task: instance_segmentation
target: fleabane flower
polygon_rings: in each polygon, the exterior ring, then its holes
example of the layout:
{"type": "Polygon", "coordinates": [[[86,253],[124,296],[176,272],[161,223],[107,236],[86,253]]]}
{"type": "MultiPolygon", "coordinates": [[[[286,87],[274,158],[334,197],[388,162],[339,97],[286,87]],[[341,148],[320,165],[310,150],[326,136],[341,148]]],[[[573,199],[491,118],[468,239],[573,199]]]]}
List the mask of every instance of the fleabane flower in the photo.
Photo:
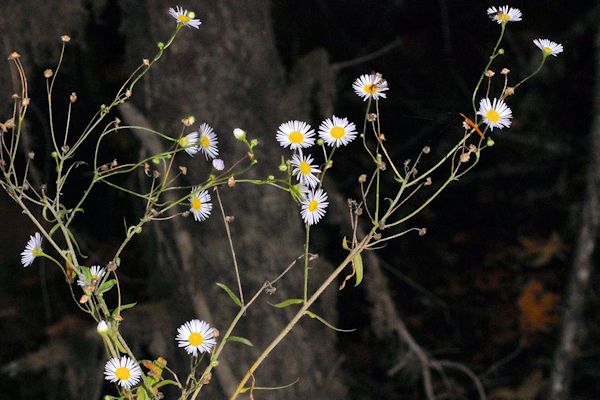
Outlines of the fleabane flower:
{"type": "Polygon", "coordinates": [[[190,202],[190,209],[196,221],[203,221],[207,219],[210,215],[212,209],[211,196],[205,189],[198,193],[198,188],[195,186],[192,190],[192,194],[189,198],[190,202]]]}
{"type": "Polygon", "coordinates": [[[507,22],[517,22],[522,20],[522,14],[519,9],[510,7],[506,5],[501,7],[490,7],[487,9],[487,13],[490,18],[500,24],[507,22]]]}
{"type": "Polygon", "coordinates": [[[188,155],[193,156],[200,150],[198,146],[198,140],[199,136],[198,132],[191,132],[185,136],[181,137],[178,141],[179,146],[185,150],[188,155]]]}
{"type": "Polygon", "coordinates": [[[31,265],[36,257],[43,255],[42,244],[42,238],[41,233],[37,232],[33,235],[31,235],[24,250],[21,254],[21,261],[24,267],[27,267],[31,265]]]}
{"type": "Polygon", "coordinates": [[[321,218],[325,215],[325,210],[328,205],[328,197],[326,193],[321,189],[317,189],[316,191],[309,191],[301,202],[301,215],[305,223],[312,225],[318,223],[321,218]]]}
{"type": "Polygon", "coordinates": [[[550,40],[546,39],[536,39],[532,41],[543,53],[544,57],[551,55],[556,57],[559,53],[563,52],[563,46],[560,44],[550,40]]]}
{"type": "Polygon", "coordinates": [[[483,116],[483,122],[489,126],[492,131],[495,127],[501,129],[505,127],[510,127],[512,115],[512,112],[503,100],[501,100],[494,98],[492,103],[489,98],[485,98],[480,101],[479,111],[476,114],[483,116]]]}
{"type": "Polygon", "coordinates": [[[311,126],[305,122],[296,120],[289,121],[280,125],[276,134],[276,138],[280,145],[285,148],[289,148],[295,150],[303,148],[307,148],[313,145],[315,141],[314,137],[315,133],[311,126]]]}
{"type": "Polygon", "coordinates": [[[194,319],[185,323],[178,328],[178,333],[175,340],[178,341],[178,346],[185,348],[188,354],[195,356],[206,352],[210,352],[216,343],[214,330],[207,322],[194,319]]]}
{"type": "Polygon", "coordinates": [[[209,159],[215,159],[218,155],[219,151],[217,146],[218,142],[217,137],[212,128],[208,124],[204,123],[200,125],[200,134],[199,138],[198,143],[199,148],[205,156],[207,160],[209,159]]]}
{"type": "Polygon", "coordinates": [[[310,188],[313,188],[319,184],[319,179],[314,175],[321,172],[316,166],[312,164],[314,160],[311,155],[303,155],[302,150],[298,154],[294,154],[290,162],[293,167],[293,175],[297,177],[298,181],[302,184],[310,188]]]}
{"type": "Polygon", "coordinates": [[[356,138],[357,134],[355,123],[349,122],[347,118],[340,118],[333,116],[327,119],[322,122],[319,128],[319,135],[329,146],[336,147],[344,146],[356,138]]]}
{"type": "Polygon", "coordinates": [[[246,132],[243,130],[239,128],[235,128],[233,131],[234,137],[238,140],[243,141],[246,137],[246,132]]]}
{"type": "Polygon", "coordinates": [[[94,286],[102,279],[106,272],[105,268],[103,268],[98,265],[95,265],[89,268],[90,276],[90,281],[88,282],[86,277],[84,276],[80,279],[77,280],[77,284],[82,288],[88,286],[94,286]]]}
{"type": "Polygon", "coordinates": [[[370,98],[377,100],[381,97],[382,98],[386,98],[385,91],[389,90],[388,86],[387,81],[382,78],[381,74],[377,73],[373,74],[364,74],[359,77],[355,81],[352,86],[355,92],[358,96],[362,97],[364,102],[370,98]]]}
{"type": "Polygon", "coordinates": [[[195,13],[191,11],[186,10],[179,6],[176,6],[176,8],[169,8],[169,14],[176,20],[178,24],[182,24],[183,26],[192,27],[198,29],[202,22],[198,19],[194,19],[195,13]]]}
{"type": "Polygon", "coordinates": [[[111,382],[116,383],[122,387],[128,389],[137,384],[140,380],[142,372],[138,364],[130,358],[126,356],[122,356],[121,358],[112,358],[107,361],[105,365],[105,372],[104,370],[105,379],[111,382]]]}

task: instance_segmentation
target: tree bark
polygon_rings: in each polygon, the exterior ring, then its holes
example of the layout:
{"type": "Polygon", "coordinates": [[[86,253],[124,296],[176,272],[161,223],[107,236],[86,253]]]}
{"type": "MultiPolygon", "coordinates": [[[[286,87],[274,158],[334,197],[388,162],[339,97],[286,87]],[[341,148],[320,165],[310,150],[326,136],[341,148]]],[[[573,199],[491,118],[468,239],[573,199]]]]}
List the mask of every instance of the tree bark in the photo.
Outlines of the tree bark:
{"type": "Polygon", "coordinates": [[[599,190],[600,178],[600,28],[596,32],[595,45],[596,67],[593,113],[594,117],[591,130],[590,157],[586,175],[585,197],[583,203],[580,229],[577,242],[567,294],[566,304],[562,316],[559,344],[555,352],[553,368],[551,374],[548,400],[566,400],[570,398],[570,388],[573,376],[574,365],[579,353],[579,348],[583,340],[585,329],[584,310],[586,303],[586,297],[594,267],[592,257],[595,250],[598,231],[600,209],[599,190]]]}

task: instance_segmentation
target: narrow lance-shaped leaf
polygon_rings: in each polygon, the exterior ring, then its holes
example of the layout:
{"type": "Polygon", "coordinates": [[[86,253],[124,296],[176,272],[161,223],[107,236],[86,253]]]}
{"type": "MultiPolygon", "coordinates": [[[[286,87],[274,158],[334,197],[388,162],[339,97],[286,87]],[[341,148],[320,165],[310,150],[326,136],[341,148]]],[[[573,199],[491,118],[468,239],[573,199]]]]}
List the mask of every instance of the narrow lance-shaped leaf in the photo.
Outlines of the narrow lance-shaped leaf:
{"type": "Polygon", "coordinates": [[[247,339],[243,337],[234,336],[230,336],[228,337],[227,337],[226,341],[235,342],[241,343],[248,346],[253,347],[253,344],[247,339]]]}
{"type": "Polygon", "coordinates": [[[225,291],[234,302],[234,303],[240,307],[242,307],[241,302],[237,295],[223,283],[216,283],[217,287],[218,286],[225,291]]]}

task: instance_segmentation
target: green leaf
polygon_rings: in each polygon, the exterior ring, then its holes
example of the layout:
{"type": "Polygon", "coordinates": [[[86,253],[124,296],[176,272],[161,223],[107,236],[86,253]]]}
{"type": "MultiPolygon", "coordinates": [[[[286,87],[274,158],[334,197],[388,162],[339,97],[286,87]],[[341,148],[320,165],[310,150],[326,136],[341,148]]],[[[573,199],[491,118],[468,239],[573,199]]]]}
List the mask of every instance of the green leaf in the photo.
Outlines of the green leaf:
{"type": "Polygon", "coordinates": [[[132,308],[137,304],[135,301],[134,303],[130,303],[122,305],[116,308],[115,309],[112,313],[112,316],[113,318],[118,315],[124,310],[132,308]]]}
{"type": "Polygon", "coordinates": [[[346,237],[344,237],[343,240],[342,245],[343,249],[349,251],[351,250],[348,245],[347,242],[346,237]]]}
{"type": "Polygon", "coordinates": [[[352,262],[356,275],[356,280],[355,287],[359,285],[362,281],[363,277],[363,266],[362,257],[359,253],[353,258],[352,262]]]}
{"type": "Polygon", "coordinates": [[[98,287],[97,292],[98,294],[102,294],[108,291],[115,285],[116,281],[115,279],[111,279],[104,282],[98,287]]]}
{"type": "Polygon", "coordinates": [[[271,305],[277,308],[284,308],[294,304],[301,304],[305,301],[302,299],[289,299],[282,302],[275,304],[273,304],[271,305]]]}
{"type": "Polygon", "coordinates": [[[234,336],[230,336],[228,337],[227,337],[226,341],[236,342],[241,343],[248,346],[253,347],[253,344],[247,339],[243,337],[234,336]]]}
{"type": "Polygon", "coordinates": [[[325,325],[331,329],[341,332],[353,332],[357,330],[355,329],[344,329],[338,328],[334,326],[328,322],[323,318],[312,312],[307,310],[305,313],[306,314],[310,317],[318,320],[325,325]]]}
{"type": "Polygon", "coordinates": [[[232,291],[226,285],[222,283],[216,283],[217,287],[218,286],[225,291],[234,302],[236,304],[240,307],[242,307],[241,302],[237,295],[232,291]]]}
{"type": "Polygon", "coordinates": [[[153,386],[155,388],[159,388],[166,385],[174,385],[180,387],[180,384],[175,381],[166,379],[168,380],[163,380],[153,386]]]}

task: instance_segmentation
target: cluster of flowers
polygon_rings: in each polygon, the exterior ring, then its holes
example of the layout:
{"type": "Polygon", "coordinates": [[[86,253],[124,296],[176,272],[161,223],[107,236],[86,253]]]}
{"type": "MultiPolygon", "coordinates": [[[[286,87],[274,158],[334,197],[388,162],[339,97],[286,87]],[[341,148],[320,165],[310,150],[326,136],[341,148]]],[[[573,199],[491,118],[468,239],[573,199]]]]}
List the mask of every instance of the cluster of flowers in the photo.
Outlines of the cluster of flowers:
{"type": "MultiPolygon", "coordinates": [[[[179,347],[183,347],[191,356],[196,357],[201,354],[206,353],[210,353],[212,349],[216,344],[216,337],[219,333],[206,322],[195,319],[185,323],[178,328],[178,333],[176,337],[179,347]]],[[[142,371],[138,363],[133,359],[127,356],[122,356],[119,358],[115,357],[110,359],[106,362],[104,371],[105,379],[111,382],[116,383],[122,387],[128,389],[138,384],[142,375],[142,371]]],[[[106,322],[102,321],[98,325],[97,331],[101,335],[106,335],[110,328],[106,322]]]]}
{"type": "MultiPolygon", "coordinates": [[[[479,107],[477,114],[482,116],[483,122],[492,130],[495,128],[501,129],[511,127],[512,111],[506,104],[502,98],[494,98],[491,100],[487,98],[480,99],[479,107]]],[[[506,6],[500,7],[488,7],[487,12],[488,16],[499,24],[505,24],[509,22],[517,22],[522,20],[522,13],[519,9],[506,6]]],[[[547,39],[536,39],[532,42],[542,51],[544,61],[547,56],[551,55],[555,57],[564,50],[562,45],[547,39]]]]}

